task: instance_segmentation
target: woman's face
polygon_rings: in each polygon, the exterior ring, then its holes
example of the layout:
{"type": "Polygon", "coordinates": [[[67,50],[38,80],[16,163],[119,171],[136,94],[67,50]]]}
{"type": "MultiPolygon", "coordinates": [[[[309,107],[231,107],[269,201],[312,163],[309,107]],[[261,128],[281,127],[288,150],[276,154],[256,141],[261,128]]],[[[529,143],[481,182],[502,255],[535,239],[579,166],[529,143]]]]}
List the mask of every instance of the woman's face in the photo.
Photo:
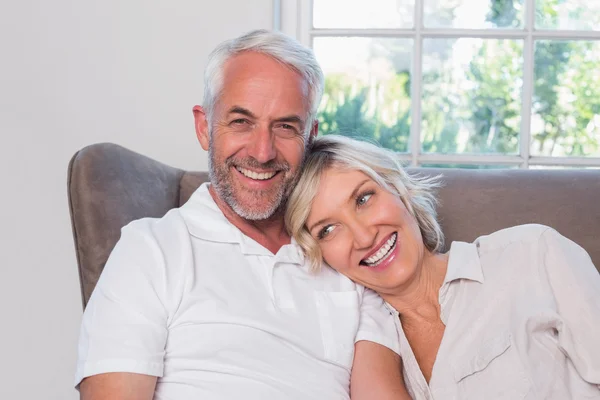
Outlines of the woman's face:
{"type": "Polygon", "coordinates": [[[314,200],[306,225],[311,235],[317,240],[325,260],[331,267],[353,280],[382,294],[392,293],[413,281],[420,269],[425,250],[421,234],[417,223],[398,196],[384,189],[361,171],[330,168],[322,175],[318,192],[314,200]]]}

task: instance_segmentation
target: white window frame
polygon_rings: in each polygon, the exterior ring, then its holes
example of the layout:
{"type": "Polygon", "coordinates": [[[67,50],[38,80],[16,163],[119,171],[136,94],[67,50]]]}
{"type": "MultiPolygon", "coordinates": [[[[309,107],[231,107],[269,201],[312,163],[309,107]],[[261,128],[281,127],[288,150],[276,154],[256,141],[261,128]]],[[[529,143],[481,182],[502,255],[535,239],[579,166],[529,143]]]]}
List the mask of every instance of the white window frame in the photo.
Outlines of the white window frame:
{"type": "MultiPolygon", "coordinates": [[[[411,121],[410,140],[411,144],[409,153],[400,154],[402,158],[413,166],[435,163],[446,164],[498,165],[515,166],[526,169],[530,166],[551,166],[600,167],[600,157],[568,157],[534,156],[530,155],[531,131],[531,108],[533,85],[534,41],[546,39],[585,40],[600,40],[600,31],[534,30],[535,14],[534,10],[535,0],[524,0],[525,29],[427,29],[421,26],[424,0],[415,0],[414,21],[418,21],[412,29],[314,29],[312,22],[313,0],[273,0],[273,28],[292,36],[308,47],[312,47],[312,39],[316,37],[337,36],[385,37],[396,38],[412,38],[415,44],[413,54],[411,75],[421,78],[422,62],[422,47],[424,38],[460,38],[465,37],[499,39],[520,39],[524,40],[523,59],[523,79],[519,153],[515,155],[489,154],[455,154],[421,153],[421,101],[411,101],[411,121]]],[[[411,79],[411,99],[421,99],[421,79],[411,79]]]]}

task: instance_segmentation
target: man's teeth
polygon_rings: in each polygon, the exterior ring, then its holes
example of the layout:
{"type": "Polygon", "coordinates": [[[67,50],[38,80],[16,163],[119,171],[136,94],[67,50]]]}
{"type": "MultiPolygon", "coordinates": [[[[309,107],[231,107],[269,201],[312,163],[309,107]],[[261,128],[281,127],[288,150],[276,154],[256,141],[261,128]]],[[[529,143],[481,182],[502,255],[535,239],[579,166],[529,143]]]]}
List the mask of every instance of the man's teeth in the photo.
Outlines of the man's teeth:
{"type": "Polygon", "coordinates": [[[390,238],[375,254],[364,260],[365,264],[369,266],[375,266],[379,262],[385,258],[393,247],[395,246],[397,237],[397,233],[394,233],[390,238]]]}
{"type": "Polygon", "coordinates": [[[277,173],[275,172],[268,172],[258,173],[244,168],[238,167],[236,167],[237,170],[245,176],[256,180],[266,180],[271,178],[277,173]]]}

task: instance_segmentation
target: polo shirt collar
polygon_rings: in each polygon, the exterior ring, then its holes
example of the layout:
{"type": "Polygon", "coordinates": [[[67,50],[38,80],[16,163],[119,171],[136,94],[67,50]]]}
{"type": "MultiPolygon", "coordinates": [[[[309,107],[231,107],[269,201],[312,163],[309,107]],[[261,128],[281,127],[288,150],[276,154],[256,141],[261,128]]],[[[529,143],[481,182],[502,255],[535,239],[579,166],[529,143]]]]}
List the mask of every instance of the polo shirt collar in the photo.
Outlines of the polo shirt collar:
{"type": "Polygon", "coordinates": [[[239,230],[229,222],[212,198],[209,192],[210,183],[203,183],[191,196],[187,202],[179,209],[185,221],[191,235],[204,240],[225,243],[239,243],[239,230]]]}
{"type": "MultiPolygon", "coordinates": [[[[203,240],[222,243],[239,244],[243,254],[273,256],[271,252],[254,240],[244,234],[234,225],[227,219],[212,197],[209,191],[210,183],[206,182],[201,185],[192,195],[188,201],[179,209],[185,220],[189,233],[193,236],[203,240]]],[[[304,258],[302,251],[293,238],[291,244],[282,246],[276,255],[276,262],[282,262],[298,264],[303,264],[304,258]]]]}
{"type": "Polygon", "coordinates": [[[292,236],[290,244],[282,246],[276,255],[275,262],[280,262],[284,263],[293,264],[304,265],[305,259],[304,254],[300,247],[292,236]]]}

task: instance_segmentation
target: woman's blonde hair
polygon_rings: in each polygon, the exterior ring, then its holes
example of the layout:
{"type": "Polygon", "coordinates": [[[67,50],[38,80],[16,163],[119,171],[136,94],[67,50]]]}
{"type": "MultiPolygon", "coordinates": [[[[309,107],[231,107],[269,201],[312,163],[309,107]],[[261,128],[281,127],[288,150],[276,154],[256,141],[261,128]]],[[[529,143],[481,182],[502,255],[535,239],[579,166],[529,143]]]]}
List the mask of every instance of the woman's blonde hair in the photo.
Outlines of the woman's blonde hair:
{"type": "Polygon", "coordinates": [[[308,148],[301,176],[288,201],[285,219],[287,229],[304,251],[314,272],[321,267],[322,255],[317,242],[309,233],[305,225],[323,173],[328,169],[333,167],[349,170],[361,171],[384,189],[398,194],[409,212],[417,221],[426,249],[433,253],[441,251],[444,245],[444,235],[438,222],[436,209],[437,201],[432,191],[440,186],[439,177],[430,177],[412,176],[405,172],[396,153],[367,142],[336,135],[329,135],[315,138],[308,148]]]}

